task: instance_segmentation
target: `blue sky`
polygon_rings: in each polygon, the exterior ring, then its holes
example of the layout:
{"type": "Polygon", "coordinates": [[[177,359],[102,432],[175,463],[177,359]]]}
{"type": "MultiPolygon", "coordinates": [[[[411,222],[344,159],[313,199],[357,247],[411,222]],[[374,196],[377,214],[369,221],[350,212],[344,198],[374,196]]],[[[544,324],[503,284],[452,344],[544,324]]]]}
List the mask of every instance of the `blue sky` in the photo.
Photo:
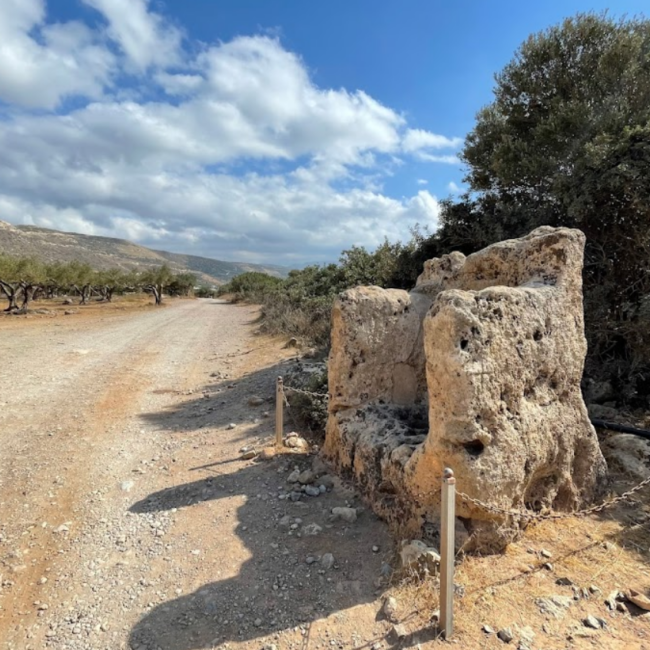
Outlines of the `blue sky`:
{"type": "Polygon", "coordinates": [[[0,220],[126,238],[152,247],[219,258],[297,265],[336,259],[341,250],[354,244],[374,247],[384,239],[405,239],[415,222],[435,229],[440,201],[462,185],[463,170],[455,157],[478,109],[490,101],[494,73],[501,69],[527,35],[581,11],[609,9],[615,16],[643,14],[647,0],[522,2],[469,0],[454,3],[419,0],[386,1],[220,0],[4,0],[0,4],[0,220]]]}

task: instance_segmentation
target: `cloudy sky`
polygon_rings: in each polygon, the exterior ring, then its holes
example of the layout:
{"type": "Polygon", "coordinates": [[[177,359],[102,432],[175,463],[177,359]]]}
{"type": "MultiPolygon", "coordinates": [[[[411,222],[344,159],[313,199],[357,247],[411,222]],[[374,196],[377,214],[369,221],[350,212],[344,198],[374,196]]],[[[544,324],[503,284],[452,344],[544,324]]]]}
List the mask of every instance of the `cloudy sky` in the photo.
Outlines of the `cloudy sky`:
{"type": "MultiPolygon", "coordinates": [[[[534,7],[519,1],[461,0],[453,4],[426,0],[330,0],[319,2],[283,0],[0,0],[0,220],[93,234],[122,237],[157,248],[224,259],[274,263],[294,266],[337,259],[341,250],[354,244],[373,248],[385,238],[405,239],[415,223],[435,229],[440,199],[461,191],[463,171],[456,155],[479,107],[489,101],[492,77],[527,35],[579,10],[605,8],[599,0],[551,0],[534,7]]],[[[640,12],[647,0],[617,0],[616,11],[640,12]]]]}

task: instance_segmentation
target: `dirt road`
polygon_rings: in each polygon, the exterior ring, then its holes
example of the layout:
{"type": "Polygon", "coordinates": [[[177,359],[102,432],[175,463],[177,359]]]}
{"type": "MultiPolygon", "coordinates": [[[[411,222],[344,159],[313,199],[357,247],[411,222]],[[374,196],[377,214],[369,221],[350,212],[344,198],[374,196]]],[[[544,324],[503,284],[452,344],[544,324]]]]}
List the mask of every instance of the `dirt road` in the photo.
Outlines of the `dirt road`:
{"type": "Polygon", "coordinates": [[[280,497],[287,489],[285,473],[312,460],[307,457],[276,458],[263,464],[239,459],[242,445],[263,445],[272,435],[272,422],[263,415],[271,406],[275,376],[283,371],[281,345],[252,337],[255,309],[206,300],[179,301],[163,309],[84,319],[75,315],[27,322],[7,319],[0,324],[3,362],[0,369],[0,646],[12,650],[47,647],[62,650],[135,648],[173,650],[278,643],[283,647],[301,646],[308,636],[312,646],[371,643],[385,634],[385,624],[376,623],[375,583],[390,545],[384,527],[367,512],[365,527],[329,523],[330,508],[355,500],[342,486],[316,499],[295,502],[280,497]],[[319,558],[328,551],[334,554],[335,566],[320,565],[319,558]],[[313,537],[300,533],[311,522],[323,529],[313,537]],[[247,404],[253,394],[270,400],[257,408],[247,404]]]}

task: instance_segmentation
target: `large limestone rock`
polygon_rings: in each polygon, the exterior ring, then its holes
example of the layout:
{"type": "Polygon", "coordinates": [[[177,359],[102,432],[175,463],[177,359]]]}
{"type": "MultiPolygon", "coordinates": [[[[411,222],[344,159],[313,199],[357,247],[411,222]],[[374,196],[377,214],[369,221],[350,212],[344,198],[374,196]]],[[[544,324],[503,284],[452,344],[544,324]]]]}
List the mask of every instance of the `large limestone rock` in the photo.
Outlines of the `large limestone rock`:
{"type": "MultiPolygon", "coordinates": [[[[344,293],[334,307],[329,377],[331,398],[324,455],[356,479],[376,511],[409,534],[438,521],[440,477],[446,465],[455,470],[459,491],[500,507],[571,510],[591,502],[604,479],[606,468],[579,389],[586,349],[583,327],[581,272],[585,237],[578,230],[540,228],[523,238],[499,243],[467,257],[457,252],[428,262],[412,293],[364,286],[344,293]]],[[[483,551],[498,550],[517,535],[521,524],[459,500],[456,509],[471,535],[468,547],[483,551]]]]}

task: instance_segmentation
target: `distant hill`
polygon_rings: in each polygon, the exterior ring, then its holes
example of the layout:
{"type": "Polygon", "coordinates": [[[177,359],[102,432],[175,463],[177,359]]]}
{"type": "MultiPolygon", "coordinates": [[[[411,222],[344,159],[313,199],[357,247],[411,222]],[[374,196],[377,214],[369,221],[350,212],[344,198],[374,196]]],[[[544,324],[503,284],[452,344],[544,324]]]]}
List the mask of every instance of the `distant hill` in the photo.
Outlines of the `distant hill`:
{"type": "Polygon", "coordinates": [[[142,269],[167,263],[174,272],[190,271],[196,275],[200,282],[210,284],[224,284],[237,275],[249,271],[257,271],[284,278],[289,271],[288,267],[222,261],[210,258],[159,251],[140,246],[127,240],[65,232],[24,225],[15,226],[0,220],[0,252],[15,256],[33,256],[47,262],[78,260],[89,264],[99,270],[118,268],[123,270],[142,269]]]}

